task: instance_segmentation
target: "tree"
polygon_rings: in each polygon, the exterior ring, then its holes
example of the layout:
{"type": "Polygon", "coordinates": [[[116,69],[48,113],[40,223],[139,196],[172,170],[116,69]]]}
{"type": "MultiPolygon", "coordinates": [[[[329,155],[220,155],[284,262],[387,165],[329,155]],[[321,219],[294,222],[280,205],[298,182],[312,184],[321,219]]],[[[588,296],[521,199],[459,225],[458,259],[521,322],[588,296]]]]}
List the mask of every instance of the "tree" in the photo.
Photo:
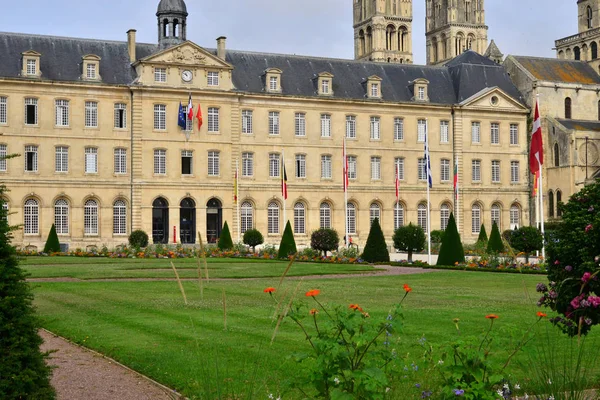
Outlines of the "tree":
{"type": "Polygon", "coordinates": [[[233,244],[229,228],[227,222],[225,221],[217,246],[219,249],[223,251],[230,250],[233,248],[233,244]]]}
{"type": "Polygon", "coordinates": [[[422,251],[425,247],[425,234],[423,230],[420,226],[416,226],[411,223],[407,226],[403,226],[396,230],[393,236],[394,247],[398,250],[408,252],[408,261],[412,263],[412,255],[414,251],[422,251]]]}
{"type": "Polygon", "coordinates": [[[464,251],[453,213],[451,213],[443,239],[438,258],[437,265],[444,265],[451,266],[458,262],[459,263],[464,263],[465,261],[464,251]]]}
{"type": "Polygon", "coordinates": [[[529,256],[531,252],[541,250],[543,246],[543,238],[541,233],[536,227],[524,226],[512,232],[509,243],[515,249],[526,254],[526,262],[529,262],[529,256]]]}
{"type": "Polygon", "coordinates": [[[244,234],[243,239],[243,243],[247,245],[252,247],[252,251],[255,252],[255,247],[259,245],[264,243],[264,238],[260,231],[256,229],[248,229],[244,234]]]}
{"type": "Polygon", "coordinates": [[[130,245],[135,248],[143,248],[148,246],[149,238],[145,231],[139,230],[134,230],[130,235],[128,240],[130,245]]]}
{"type": "Polygon", "coordinates": [[[489,241],[488,240],[487,251],[489,253],[500,253],[504,251],[504,245],[502,241],[498,227],[495,221],[494,221],[489,241]]]}
{"type": "Polygon", "coordinates": [[[297,253],[297,249],[290,222],[288,221],[285,228],[279,247],[278,258],[282,259],[286,259],[291,255],[297,253]]]}
{"type": "MultiPolygon", "coordinates": [[[[8,225],[6,212],[0,203],[0,361],[0,399],[54,399],[55,394],[49,380],[51,369],[45,362],[47,355],[39,350],[42,340],[38,334],[39,322],[35,316],[32,304],[33,298],[23,270],[19,267],[15,249],[10,243],[12,237],[11,232],[13,228],[8,225]]],[[[0,187],[0,195],[5,191],[4,187],[0,187]]]]}
{"type": "Polygon", "coordinates": [[[59,239],[57,234],[56,231],[55,225],[53,224],[49,233],[44,249],[44,253],[48,254],[52,253],[56,253],[61,252],[59,239]]]}
{"type": "Polygon", "coordinates": [[[375,218],[372,223],[365,247],[361,257],[365,261],[373,263],[378,262],[389,262],[390,260],[389,254],[383,233],[380,226],[378,218],[375,218]]]}
{"type": "Polygon", "coordinates": [[[480,232],[477,240],[477,244],[484,245],[482,246],[487,246],[488,242],[488,238],[484,223],[483,225],[482,223],[481,225],[480,232]]]}
{"type": "Polygon", "coordinates": [[[322,228],[311,233],[311,247],[315,250],[322,252],[327,256],[327,252],[335,250],[339,247],[339,237],[337,231],[330,229],[322,228]]]}

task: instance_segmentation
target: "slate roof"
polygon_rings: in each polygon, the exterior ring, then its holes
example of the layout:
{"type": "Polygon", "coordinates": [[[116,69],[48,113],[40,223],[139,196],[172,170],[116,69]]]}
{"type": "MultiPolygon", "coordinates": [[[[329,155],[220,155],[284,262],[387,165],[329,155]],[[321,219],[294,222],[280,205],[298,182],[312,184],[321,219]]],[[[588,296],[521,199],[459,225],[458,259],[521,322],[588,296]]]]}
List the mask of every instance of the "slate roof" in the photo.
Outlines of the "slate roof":
{"type": "Polygon", "coordinates": [[[503,54],[499,49],[494,40],[492,39],[485,53],[484,52],[484,57],[488,57],[502,58],[503,54]]]}
{"type": "MultiPolygon", "coordinates": [[[[411,82],[419,78],[425,78],[430,82],[428,91],[430,103],[451,105],[459,103],[487,87],[498,87],[519,102],[524,103],[518,91],[502,67],[490,60],[472,51],[468,51],[450,61],[444,67],[381,63],[313,57],[228,50],[226,59],[233,67],[233,82],[236,90],[245,92],[264,93],[263,72],[270,67],[282,69],[282,95],[317,97],[316,76],[323,71],[334,75],[333,82],[334,98],[365,100],[365,79],[374,75],[382,78],[382,100],[392,102],[412,102],[413,95],[411,82]]],[[[130,64],[126,42],[108,41],[0,32],[0,77],[20,78],[23,51],[33,50],[42,54],[41,61],[42,80],[80,82],[82,73],[81,64],[83,55],[94,54],[101,57],[99,73],[104,84],[132,85],[136,75],[130,64]]],[[[136,58],[141,59],[159,51],[158,44],[136,44],[136,58]]],[[[206,49],[215,55],[216,50],[206,49]]]]}
{"type": "Polygon", "coordinates": [[[512,56],[517,62],[537,79],[544,81],[572,83],[587,84],[600,84],[600,75],[587,63],[582,61],[536,57],[512,56]]]}
{"type": "Polygon", "coordinates": [[[571,130],[582,131],[589,131],[600,132],[600,121],[579,120],[567,119],[558,119],[556,120],[566,128],[571,130]]]}

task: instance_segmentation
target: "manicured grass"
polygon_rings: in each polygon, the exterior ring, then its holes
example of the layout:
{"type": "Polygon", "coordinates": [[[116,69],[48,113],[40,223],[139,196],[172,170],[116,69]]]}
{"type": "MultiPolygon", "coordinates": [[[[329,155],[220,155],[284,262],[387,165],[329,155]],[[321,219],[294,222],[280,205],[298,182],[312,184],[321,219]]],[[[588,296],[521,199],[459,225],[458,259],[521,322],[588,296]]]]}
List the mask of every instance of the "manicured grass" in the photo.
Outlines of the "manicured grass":
{"type": "MultiPolygon", "coordinates": [[[[53,282],[33,284],[36,304],[44,326],[51,331],[108,355],[191,398],[236,398],[252,388],[256,390],[254,398],[266,398],[268,393],[278,393],[282,382],[297,375],[298,371],[288,356],[296,352],[309,350],[308,345],[296,326],[289,320],[284,320],[274,343],[269,343],[275,327],[273,299],[261,291],[268,286],[277,286],[279,275],[274,273],[272,278],[249,281],[215,281],[205,285],[203,299],[196,281],[183,282],[190,304],[185,307],[176,282],[53,282]],[[224,290],[227,300],[227,331],[224,331],[222,296],[224,290]]],[[[383,317],[403,295],[402,285],[408,282],[414,289],[404,302],[405,326],[396,344],[399,354],[410,354],[408,359],[418,362],[421,351],[413,346],[424,335],[429,343],[438,344],[455,338],[456,332],[452,319],[459,317],[462,334],[481,334],[489,325],[484,315],[494,313],[500,316],[494,326],[500,334],[495,347],[502,352],[513,347],[508,333],[514,330],[523,331],[536,320],[535,284],[544,278],[532,276],[445,271],[417,275],[305,280],[300,283],[298,301],[312,302],[302,294],[309,289],[317,288],[322,291],[319,299],[327,305],[359,304],[375,318],[383,317]]],[[[521,353],[515,360],[514,378],[524,383],[528,375],[527,356],[521,353]]],[[[34,266],[29,259],[26,266],[27,271],[44,269],[46,276],[62,276],[64,266],[34,266]]],[[[250,263],[245,272],[269,273],[270,268],[282,268],[272,263],[250,263]]],[[[210,262],[216,273],[238,268],[237,260],[210,262]]],[[[299,281],[286,281],[279,292],[293,291],[299,281]]],[[[309,264],[296,264],[291,269],[312,268],[309,264]]],[[[122,273],[120,265],[111,267],[114,275],[122,273]]],[[[296,394],[286,394],[285,399],[301,398],[296,394]]],[[[314,268],[331,268],[331,265],[317,264],[314,268]]],[[[93,268],[84,263],[73,268],[93,268]]],[[[106,263],[102,262],[92,267],[102,268],[106,263]]],[[[191,268],[195,264],[181,262],[191,268]]],[[[139,267],[149,260],[140,260],[139,267]]]]}

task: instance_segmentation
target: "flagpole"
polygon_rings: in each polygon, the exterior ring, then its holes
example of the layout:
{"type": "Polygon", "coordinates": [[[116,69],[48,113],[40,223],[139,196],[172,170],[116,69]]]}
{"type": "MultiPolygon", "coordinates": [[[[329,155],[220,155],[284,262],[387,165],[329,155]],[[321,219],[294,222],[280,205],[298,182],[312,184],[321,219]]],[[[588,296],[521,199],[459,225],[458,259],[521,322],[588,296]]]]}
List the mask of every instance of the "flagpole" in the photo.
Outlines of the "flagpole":
{"type": "MultiPolygon", "coordinates": [[[[536,194],[535,196],[536,224],[536,229],[541,229],[540,220],[540,213],[541,199],[539,185],[539,179],[534,173],[535,187],[534,189],[536,194]]],[[[539,251],[540,250],[536,251],[536,256],[540,257],[539,256],[539,251]]]]}
{"type": "Polygon", "coordinates": [[[346,247],[350,242],[348,227],[348,187],[347,182],[349,177],[348,175],[349,171],[347,171],[347,157],[346,140],[346,136],[344,136],[343,143],[343,178],[344,196],[345,216],[344,214],[345,232],[345,237],[346,239],[345,241],[346,247]]]}
{"type": "Polygon", "coordinates": [[[425,132],[426,150],[427,148],[426,157],[427,155],[425,162],[426,174],[427,198],[427,228],[428,250],[428,264],[431,265],[431,238],[430,234],[431,230],[430,219],[431,219],[430,210],[430,186],[429,182],[430,170],[430,160],[428,138],[428,121],[426,118],[425,132]]]}
{"type": "MultiPolygon", "coordinates": [[[[286,200],[286,196],[283,192],[283,189],[282,191],[283,212],[284,222],[284,231],[287,224],[287,213],[286,200]]],[[[285,180],[285,160],[284,151],[282,148],[282,165],[283,167],[280,172],[282,179],[282,185],[286,185],[288,184],[284,182],[285,180]]]]}
{"type": "Polygon", "coordinates": [[[459,192],[459,188],[460,180],[458,177],[459,166],[458,163],[458,157],[456,157],[455,162],[456,185],[455,192],[455,212],[456,214],[455,219],[457,227],[457,231],[460,232],[460,219],[459,192]]]}
{"type": "Polygon", "coordinates": [[[236,186],[235,190],[236,208],[237,217],[238,235],[238,243],[242,242],[241,241],[241,230],[240,211],[239,190],[239,159],[236,159],[236,186]]]}

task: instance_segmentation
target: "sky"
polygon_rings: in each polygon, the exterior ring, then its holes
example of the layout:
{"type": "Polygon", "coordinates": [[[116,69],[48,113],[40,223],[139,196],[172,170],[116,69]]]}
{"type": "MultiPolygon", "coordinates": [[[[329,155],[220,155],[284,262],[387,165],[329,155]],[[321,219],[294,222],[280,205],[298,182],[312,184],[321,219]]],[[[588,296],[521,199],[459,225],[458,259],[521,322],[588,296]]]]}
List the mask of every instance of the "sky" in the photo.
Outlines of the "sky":
{"type": "MultiPolygon", "coordinates": [[[[352,20],[352,0],[223,0],[219,1],[187,0],[188,16],[188,39],[203,47],[216,48],[216,37],[227,36],[227,48],[231,49],[352,59],[354,50],[352,20]]],[[[127,29],[137,29],[137,42],[157,43],[157,20],[155,14],[159,0],[52,0],[39,0],[17,1],[0,0],[2,11],[0,15],[0,31],[125,41],[127,29]]],[[[485,5],[489,40],[493,39],[504,54],[555,57],[554,40],[577,33],[577,0],[486,0],[485,5]]],[[[414,0],[413,19],[413,56],[416,64],[425,64],[425,0],[414,0]]]]}

